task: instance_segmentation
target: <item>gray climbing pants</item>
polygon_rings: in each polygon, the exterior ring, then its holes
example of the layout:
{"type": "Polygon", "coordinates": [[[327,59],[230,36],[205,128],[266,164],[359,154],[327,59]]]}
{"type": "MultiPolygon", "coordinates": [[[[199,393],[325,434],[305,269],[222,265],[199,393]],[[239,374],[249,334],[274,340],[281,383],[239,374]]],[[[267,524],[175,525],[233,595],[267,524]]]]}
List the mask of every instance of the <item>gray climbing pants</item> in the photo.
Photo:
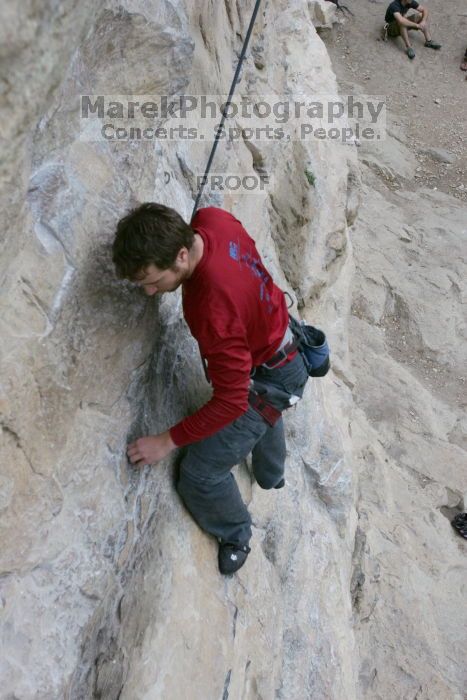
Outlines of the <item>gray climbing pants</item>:
{"type": "MultiPolygon", "coordinates": [[[[252,452],[252,466],[255,479],[262,488],[271,489],[283,479],[286,453],[284,430],[282,416],[272,428],[251,405],[245,413],[210,437],[189,445],[181,462],[177,490],[187,508],[201,528],[216,537],[219,541],[237,544],[247,544],[251,537],[251,517],[243,501],[231,469],[252,452]]],[[[302,397],[308,375],[300,353],[295,358],[281,367],[269,370],[262,367],[255,372],[253,387],[272,405],[280,411],[289,407],[290,396],[302,397]]]]}

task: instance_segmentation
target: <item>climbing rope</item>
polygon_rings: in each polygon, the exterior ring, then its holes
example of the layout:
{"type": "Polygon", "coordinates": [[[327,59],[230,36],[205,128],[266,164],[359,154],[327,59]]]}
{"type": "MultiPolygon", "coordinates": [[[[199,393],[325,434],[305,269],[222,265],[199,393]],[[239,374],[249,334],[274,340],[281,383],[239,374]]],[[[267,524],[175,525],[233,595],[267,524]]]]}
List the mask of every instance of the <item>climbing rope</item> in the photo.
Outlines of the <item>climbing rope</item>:
{"type": "Polygon", "coordinates": [[[251,18],[246,36],[238,62],[234,77],[230,89],[229,95],[222,111],[222,118],[217,130],[214,141],[203,178],[196,198],[191,218],[192,221],[198,207],[207,178],[211,166],[228,109],[235,90],[236,85],[239,80],[239,76],[250,38],[259,8],[261,0],[256,0],[255,6],[251,18]]]}

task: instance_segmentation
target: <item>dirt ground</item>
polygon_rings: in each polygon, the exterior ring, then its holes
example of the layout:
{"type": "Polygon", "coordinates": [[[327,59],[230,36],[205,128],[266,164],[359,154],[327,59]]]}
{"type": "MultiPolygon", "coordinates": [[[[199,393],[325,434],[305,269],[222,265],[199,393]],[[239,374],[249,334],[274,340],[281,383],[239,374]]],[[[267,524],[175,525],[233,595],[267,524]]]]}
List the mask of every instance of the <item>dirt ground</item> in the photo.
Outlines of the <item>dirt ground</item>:
{"type": "Polygon", "coordinates": [[[411,33],[416,59],[408,60],[401,39],[380,41],[380,33],[388,0],[342,0],[355,14],[320,34],[329,51],[341,94],[386,95],[388,134],[384,143],[361,144],[357,151],[361,166],[361,203],[355,223],[349,228],[355,270],[350,291],[349,349],[352,378],[349,384],[354,404],[351,421],[354,473],[358,475],[357,526],[353,564],[354,631],[360,660],[358,697],[363,699],[414,698],[421,700],[460,700],[464,698],[466,633],[465,595],[467,543],[451,527],[452,516],[467,509],[467,434],[465,378],[467,335],[465,309],[467,193],[466,172],[466,136],[467,80],[459,67],[467,44],[467,0],[427,0],[433,38],[443,45],[439,52],[424,47],[421,34],[411,33]],[[452,163],[438,162],[425,150],[442,148],[452,163]]]}
{"type": "Polygon", "coordinates": [[[340,0],[354,13],[353,17],[346,14],[341,23],[328,30],[321,30],[320,34],[328,49],[342,92],[355,84],[361,86],[363,94],[386,95],[388,113],[393,124],[397,125],[419,162],[413,182],[405,182],[405,186],[415,189],[420,185],[445,192],[467,202],[466,172],[467,168],[467,74],[459,69],[467,43],[467,5],[465,0],[429,0],[422,2],[430,9],[429,24],[433,38],[443,45],[439,52],[425,47],[423,35],[417,32],[410,33],[413,48],[417,54],[412,61],[405,55],[402,38],[390,39],[385,43],[379,37],[388,0],[340,0]],[[455,156],[454,163],[440,163],[422,151],[428,148],[442,148],[455,156]]]}

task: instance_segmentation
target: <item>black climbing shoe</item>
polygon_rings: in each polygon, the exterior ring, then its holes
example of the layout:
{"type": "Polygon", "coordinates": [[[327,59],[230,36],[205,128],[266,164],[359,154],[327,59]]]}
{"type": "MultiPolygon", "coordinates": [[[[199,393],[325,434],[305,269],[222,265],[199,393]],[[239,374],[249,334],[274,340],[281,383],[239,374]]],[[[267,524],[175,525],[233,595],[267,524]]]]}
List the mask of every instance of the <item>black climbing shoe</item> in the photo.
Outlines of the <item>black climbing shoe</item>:
{"type": "Polygon", "coordinates": [[[451,524],[458,532],[463,538],[467,539],[467,513],[460,513],[454,517],[454,518],[451,522],[451,524]]]}
{"type": "Polygon", "coordinates": [[[285,480],[283,477],[279,482],[274,488],[277,489],[283,488],[285,485],[285,480]]]}
{"type": "Polygon", "coordinates": [[[238,570],[244,564],[251,549],[248,545],[241,545],[229,543],[228,542],[219,544],[219,550],[218,557],[219,569],[222,574],[231,574],[238,570]]]}
{"type": "Polygon", "coordinates": [[[432,40],[430,40],[425,42],[424,46],[430,48],[437,50],[439,50],[441,47],[442,46],[438,43],[432,40]]]}
{"type": "Polygon", "coordinates": [[[408,55],[409,59],[414,59],[415,57],[415,51],[411,47],[406,49],[407,57],[408,55]]]}

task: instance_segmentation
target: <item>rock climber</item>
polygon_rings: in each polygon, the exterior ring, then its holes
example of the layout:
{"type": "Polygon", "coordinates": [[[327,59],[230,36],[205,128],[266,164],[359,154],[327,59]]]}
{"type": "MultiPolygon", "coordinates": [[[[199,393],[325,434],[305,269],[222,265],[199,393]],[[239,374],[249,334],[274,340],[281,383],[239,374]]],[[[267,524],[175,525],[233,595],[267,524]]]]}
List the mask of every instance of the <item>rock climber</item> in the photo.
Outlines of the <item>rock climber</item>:
{"type": "Polygon", "coordinates": [[[415,0],[393,0],[387,8],[385,16],[385,23],[383,31],[383,39],[387,36],[393,38],[401,36],[405,45],[407,56],[411,59],[415,59],[415,52],[409,39],[408,30],[417,30],[422,32],[425,38],[425,42],[424,46],[430,48],[437,50],[441,48],[440,44],[432,40],[430,32],[428,28],[428,9],[420,4],[415,0]],[[406,15],[409,9],[416,10],[416,14],[406,15]]]}
{"type": "Polygon", "coordinates": [[[157,463],[178,447],[184,447],[176,489],[200,528],[218,539],[218,565],[222,574],[232,574],[243,565],[250,551],[251,519],[231,469],[251,452],[253,475],[264,490],[284,487],[284,465],[286,452],[282,412],[302,397],[308,374],[289,326],[289,316],[284,293],[276,286],[258,254],[255,243],[237,218],[223,209],[212,207],[199,209],[189,225],[173,208],[155,203],[144,203],[119,220],[113,245],[113,259],[118,276],[137,282],[148,296],[172,291],[181,287],[184,318],[198,344],[213,391],[211,399],[197,411],[158,435],[144,436],[127,445],[128,459],[137,467],[157,463]]]}

